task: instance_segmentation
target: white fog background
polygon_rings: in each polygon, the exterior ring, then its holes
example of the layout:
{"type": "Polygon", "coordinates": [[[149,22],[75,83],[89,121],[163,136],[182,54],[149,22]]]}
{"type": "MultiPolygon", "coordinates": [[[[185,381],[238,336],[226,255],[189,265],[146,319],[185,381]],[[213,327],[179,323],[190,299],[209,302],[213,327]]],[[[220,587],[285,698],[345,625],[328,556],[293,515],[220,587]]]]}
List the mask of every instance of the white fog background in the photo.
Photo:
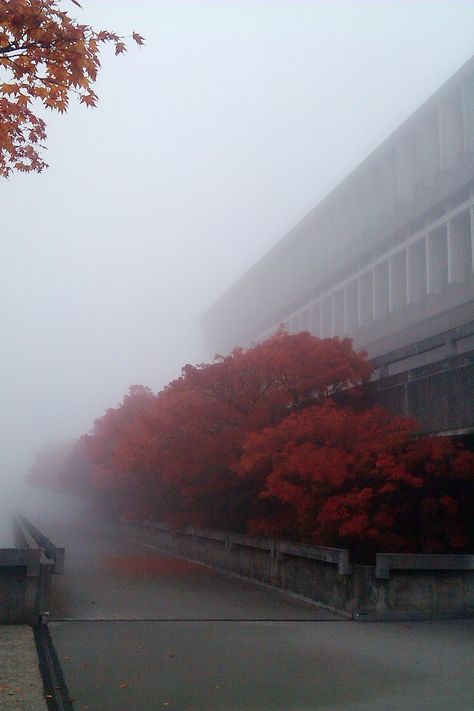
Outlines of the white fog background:
{"type": "Polygon", "coordinates": [[[49,115],[47,159],[51,166],[43,175],[14,176],[0,185],[2,256],[0,266],[2,356],[0,413],[2,497],[10,496],[4,484],[21,480],[31,463],[34,451],[46,443],[73,439],[89,429],[94,419],[120,402],[129,385],[142,382],[157,390],[178,374],[183,363],[209,360],[201,338],[199,317],[208,306],[474,53],[474,3],[470,0],[349,0],[139,0],[83,0],[83,11],[69,5],[82,22],[128,34],[135,29],[147,38],[142,50],[130,43],[127,55],[116,58],[106,50],[98,88],[100,107],[92,111],[73,103],[67,116],[49,115]]]}

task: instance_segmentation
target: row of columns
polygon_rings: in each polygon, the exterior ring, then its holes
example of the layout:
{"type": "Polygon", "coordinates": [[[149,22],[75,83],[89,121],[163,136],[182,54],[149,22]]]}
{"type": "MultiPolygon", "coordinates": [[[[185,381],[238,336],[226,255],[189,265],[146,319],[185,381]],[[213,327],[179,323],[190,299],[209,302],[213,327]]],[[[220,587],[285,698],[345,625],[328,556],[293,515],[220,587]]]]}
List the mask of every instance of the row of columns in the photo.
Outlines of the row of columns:
{"type": "Polygon", "coordinates": [[[348,335],[378,319],[382,319],[395,312],[399,312],[409,304],[420,304],[430,295],[443,294],[449,284],[462,284],[466,282],[474,270],[474,207],[470,207],[463,212],[449,219],[443,224],[404,245],[385,259],[376,262],[353,279],[335,289],[291,318],[286,324],[291,333],[307,330],[320,337],[327,337],[348,335]]]}
{"type": "Polygon", "coordinates": [[[462,84],[449,96],[409,122],[397,132],[395,139],[387,141],[347,183],[346,187],[339,190],[321,212],[316,213],[312,231],[318,234],[328,234],[332,238],[353,234],[365,228],[373,218],[380,219],[393,213],[398,205],[415,202],[418,190],[433,188],[441,172],[452,172],[460,169],[463,153],[474,153],[474,77],[462,84]]]}

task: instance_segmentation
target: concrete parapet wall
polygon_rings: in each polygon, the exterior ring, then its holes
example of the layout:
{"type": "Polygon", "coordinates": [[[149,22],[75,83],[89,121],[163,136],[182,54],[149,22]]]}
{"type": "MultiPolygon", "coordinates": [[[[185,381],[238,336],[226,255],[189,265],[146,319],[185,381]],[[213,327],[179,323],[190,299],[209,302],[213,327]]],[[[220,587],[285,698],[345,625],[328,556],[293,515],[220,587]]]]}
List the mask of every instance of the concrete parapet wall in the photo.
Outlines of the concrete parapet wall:
{"type": "Polygon", "coordinates": [[[42,532],[23,516],[17,515],[14,522],[14,531],[15,543],[20,540],[21,544],[25,544],[30,548],[38,548],[42,550],[44,554],[48,559],[52,567],[52,574],[62,574],[64,569],[64,561],[65,549],[54,545],[42,532]]]}
{"type": "Polygon", "coordinates": [[[39,615],[48,609],[52,574],[62,572],[64,556],[64,549],[55,547],[43,534],[25,519],[19,517],[14,520],[14,539],[16,548],[0,549],[0,625],[9,624],[36,624],[39,615]]]}
{"type": "Polygon", "coordinates": [[[178,529],[155,522],[147,522],[136,529],[141,537],[164,551],[209,565],[304,598],[354,619],[382,620],[474,617],[474,555],[412,555],[378,554],[375,566],[351,565],[348,550],[305,545],[274,539],[258,538],[209,529],[178,529]]]}
{"type": "Polygon", "coordinates": [[[45,563],[41,550],[21,549],[0,549],[0,625],[9,624],[35,624],[39,613],[43,610],[43,604],[49,590],[50,566],[45,563]]]}

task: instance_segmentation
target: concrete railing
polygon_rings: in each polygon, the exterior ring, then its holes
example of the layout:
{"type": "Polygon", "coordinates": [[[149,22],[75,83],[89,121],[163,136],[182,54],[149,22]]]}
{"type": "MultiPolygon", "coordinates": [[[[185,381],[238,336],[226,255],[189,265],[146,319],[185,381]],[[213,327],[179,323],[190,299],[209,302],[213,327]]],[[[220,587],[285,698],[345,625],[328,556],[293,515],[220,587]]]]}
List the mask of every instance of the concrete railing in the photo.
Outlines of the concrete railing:
{"type": "Polygon", "coordinates": [[[16,548],[0,549],[0,624],[35,624],[41,614],[47,612],[49,604],[51,574],[62,574],[64,561],[64,549],[56,547],[32,524],[21,516],[16,516],[13,525],[14,541],[16,548]]]}
{"type": "Polygon", "coordinates": [[[65,549],[54,545],[42,532],[29,521],[21,515],[17,514],[14,520],[14,529],[15,545],[19,547],[25,544],[30,548],[39,548],[49,560],[52,565],[52,574],[62,574],[64,570],[64,561],[65,549]]]}
{"type": "Polygon", "coordinates": [[[148,521],[134,528],[143,542],[151,543],[159,549],[278,589],[300,597],[353,619],[368,620],[424,619],[450,617],[474,617],[474,555],[423,555],[377,554],[375,566],[351,564],[348,550],[307,545],[276,539],[251,537],[215,529],[179,528],[156,522],[148,521]]]}

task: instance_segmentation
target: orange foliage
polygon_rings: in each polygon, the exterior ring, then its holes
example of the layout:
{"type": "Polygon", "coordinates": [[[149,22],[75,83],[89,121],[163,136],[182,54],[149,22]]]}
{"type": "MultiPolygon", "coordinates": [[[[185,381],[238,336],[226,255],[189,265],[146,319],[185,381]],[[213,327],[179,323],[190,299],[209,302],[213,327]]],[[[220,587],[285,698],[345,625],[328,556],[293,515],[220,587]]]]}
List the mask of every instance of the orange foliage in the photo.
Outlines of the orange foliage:
{"type": "Polygon", "coordinates": [[[368,378],[372,369],[363,354],[355,354],[349,341],[335,339],[319,340],[304,332],[293,336],[281,331],[267,341],[247,350],[237,349],[227,357],[217,357],[214,363],[184,367],[181,376],[156,396],[144,388],[134,387],[119,408],[110,411],[95,423],[94,431],[82,441],[100,472],[94,475],[96,491],[102,490],[115,510],[130,516],[164,518],[171,524],[207,525],[243,528],[262,482],[243,480],[236,471],[245,441],[250,434],[272,424],[278,423],[290,413],[368,378]]]}
{"type": "MultiPolygon", "coordinates": [[[[40,154],[46,135],[44,120],[37,115],[34,109],[35,103],[64,114],[68,109],[70,94],[75,93],[81,103],[91,107],[95,106],[98,98],[93,89],[100,65],[99,56],[101,44],[110,43],[114,45],[116,55],[127,50],[123,38],[110,31],[97,31],[88,25],[77,22],[63,9],[60,0],[0,0],[0,175],[7,178],[12,170],[41,172],[47,166],[40,154]]],[[[139,45],[143,45],[143,38],[135,31],[131,38],[139,45]]]]}
{"type": "Polygon", "coordinates": [[[247,350],[238,349],[211,364],[185,365],[181,376],[156,395],[142,386],[134,386],[119,407],[108,411],[96,422],[91,433],[80,439],[63,479],[64,486],[81,491],[113,515],[133,519],[156,518],[175,525],[211,526],[351,548],[361,560],[369,559],[375,551],[466,551],[474,540],[473,518],[474,454],[461,449],[448,438],[414,438],[417,424],[408,418],[394,417],[382,408],[366,407],[358,396],[357,385],[367,380],[372,370],[364,354],[355,353],[349,340],[313,338],[308,332],[291,336],[282,330],[267,341],[247,350]]]}
{"type": "Polygon", "coordinates": [[[474,454],[462,449],[449,438],[439,437],[413,439],[416,423],[407,418],[395,417],[377,406],[360,413],[329,400],[298,413],[292,414],[277,426],[252,435],[248,438],[239,466],[240,476],[265,479],[265,484],[260,494],[261,511],[249,521],[249,531],[256,535],[277,535],[332,546],[348,547],[359,559],[368,560],[376,551],[397,552],[435,552],[468,550],[473,542],[472,514],[474,486],[474,454]]]}

